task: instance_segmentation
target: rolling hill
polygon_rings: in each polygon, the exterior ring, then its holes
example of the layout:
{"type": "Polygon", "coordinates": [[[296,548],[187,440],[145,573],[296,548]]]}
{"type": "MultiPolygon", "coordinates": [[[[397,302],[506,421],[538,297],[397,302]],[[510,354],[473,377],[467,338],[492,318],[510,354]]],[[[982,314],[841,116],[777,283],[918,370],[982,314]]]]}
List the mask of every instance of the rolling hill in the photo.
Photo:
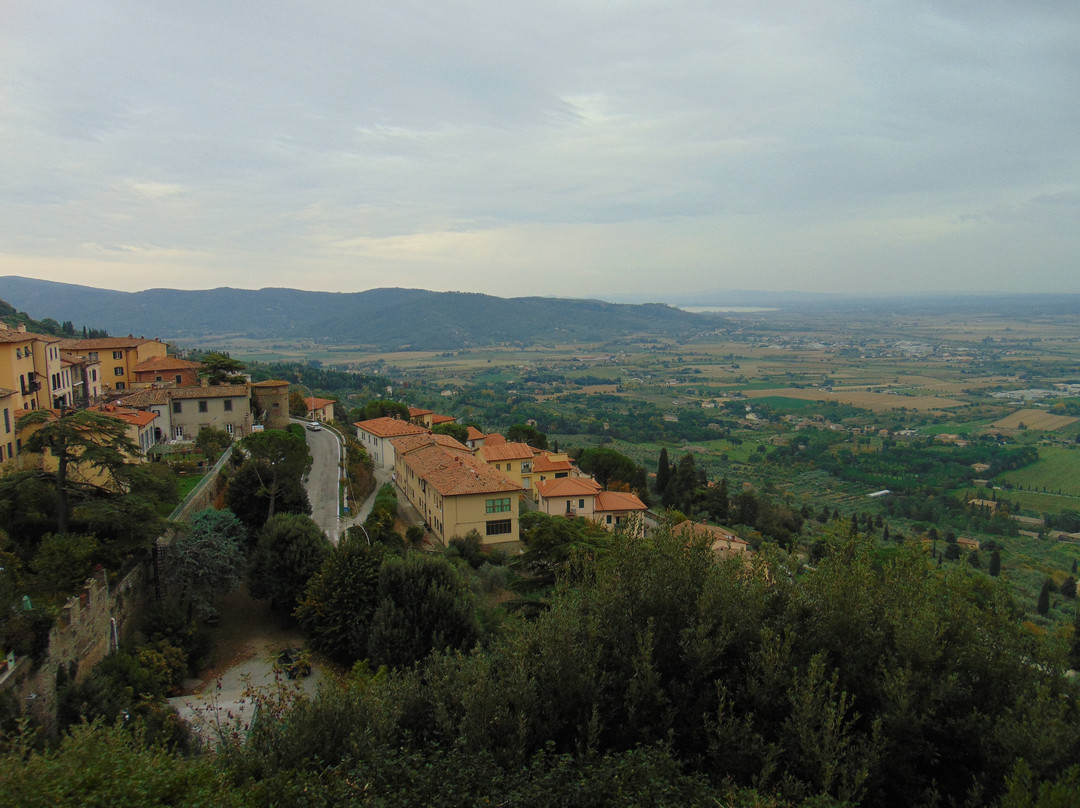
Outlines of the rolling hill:
{"type": "Polygon", "coordinates": [[[366,345],[388,349],[434,350],[486,345],[593,342],[643,333],[655,335],[685,335],[723,327],[724,320],[714,315],[693,314],[662,304],[614,304],[601,301],[533,297],[502,298],[476,293],[436,292],[414,289],[386,288],[354,293],[313,292],[275,288],[248,290],[228,288],[194,291],[155,289],[131,293],[11,276],[0,277],[0,298],[38,316],[75,321],[77,329],[87,322],[115,334],[130,333],[192,344],[225,335],[256,338],[309,339],[325,343],[366,345]]]}

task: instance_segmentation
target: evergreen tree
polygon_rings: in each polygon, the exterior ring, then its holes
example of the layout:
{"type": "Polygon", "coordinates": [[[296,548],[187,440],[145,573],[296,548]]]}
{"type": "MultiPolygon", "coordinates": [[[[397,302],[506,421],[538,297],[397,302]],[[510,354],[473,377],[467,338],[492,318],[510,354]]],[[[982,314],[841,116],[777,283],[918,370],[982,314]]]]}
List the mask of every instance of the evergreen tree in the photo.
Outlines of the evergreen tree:
{"type": "Polygon", "coordinates": [[[1051,580],[1045,579],[1038,597],[1037,606],[1037,610],[1038,614],[1044,616],[1048,614],[1050,606],[1050,594],[1051,580]]]}
{"type": "Polygon", "coordinates": [[[309,516],[298,514],[278,514],[268,520],[260,532],[257,546],[251,561],[248,584],[252,597],[259,599],[271,598],[272,605],[289,613],[293,612],[310,578],[319,571],[332,547],[325,534],[309,516]]]}
{"type": "Polygon", "coordinates": [[[1001,563],[999,550],[994,549],[991,554],[988,569],[988,574],[993,577],[998,577],[1000,573],[1001,563]]]}
{"type": "Polygon", "coordinates": [[[1075,578],[1069,575],[1062,584],[1060,590],[1062,595],[1069,600],[1076,598],[1077,586],[1077,582],[1075,578]]]}

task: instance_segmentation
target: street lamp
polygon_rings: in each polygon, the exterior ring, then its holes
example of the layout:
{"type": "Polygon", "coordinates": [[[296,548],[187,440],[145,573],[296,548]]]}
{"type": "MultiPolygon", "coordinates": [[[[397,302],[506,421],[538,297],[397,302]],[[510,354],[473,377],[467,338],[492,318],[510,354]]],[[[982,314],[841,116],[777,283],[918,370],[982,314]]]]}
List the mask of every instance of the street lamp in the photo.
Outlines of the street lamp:
{"type": "Polygon", "coordinates": [[[297,372],[298,385],[309,393],[305,403],[309,404],[307,414],[308,416],[307,421],[314,421],[314,397],[312,394],[310,389],[300,381],[300,374],[297,372]]]}

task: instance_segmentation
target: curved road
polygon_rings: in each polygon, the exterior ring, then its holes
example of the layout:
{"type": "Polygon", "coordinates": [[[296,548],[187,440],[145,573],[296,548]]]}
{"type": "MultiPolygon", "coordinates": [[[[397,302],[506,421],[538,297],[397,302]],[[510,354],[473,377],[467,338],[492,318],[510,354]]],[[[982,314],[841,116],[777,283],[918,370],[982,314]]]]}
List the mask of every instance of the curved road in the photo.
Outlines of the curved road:
{"type": "Polygon", "coordinates": [[[306,430],[307,443],[312,454],[313,464],[308,476],[306,487],[312,508],[312,518],[325,532],[336,547],[342,528],[339,510],[340,445],[337,436],[330,430],[322,429],[318,431],[306,430]]]}

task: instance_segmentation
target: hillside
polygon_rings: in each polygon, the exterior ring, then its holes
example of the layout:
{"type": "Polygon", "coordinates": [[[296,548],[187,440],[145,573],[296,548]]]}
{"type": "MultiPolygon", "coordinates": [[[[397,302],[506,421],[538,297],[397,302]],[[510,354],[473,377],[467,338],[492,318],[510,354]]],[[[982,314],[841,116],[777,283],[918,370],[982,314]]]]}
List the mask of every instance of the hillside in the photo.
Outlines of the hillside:
{"type": "Polygon", "coordinates": [[[584,342],[616,338],[638,333],[682,335],[721,327],[725,321],[713,315],[691,314],[662,304],[614,304],[593,300],[576,300],[533,297],[507,299],[481,294],[392,288],[353,293],[311,292],[276,288],[249,290],[227,288],[193,291],[154,289],[131,293],[10,276],[0,277],[0,297],[42,317],[70,318],[72,312],[115,333],[131,333],[183,342],[228,334],[259,338],[308,339],[400,349],[428,350],[509,343],[584,342]]]}

